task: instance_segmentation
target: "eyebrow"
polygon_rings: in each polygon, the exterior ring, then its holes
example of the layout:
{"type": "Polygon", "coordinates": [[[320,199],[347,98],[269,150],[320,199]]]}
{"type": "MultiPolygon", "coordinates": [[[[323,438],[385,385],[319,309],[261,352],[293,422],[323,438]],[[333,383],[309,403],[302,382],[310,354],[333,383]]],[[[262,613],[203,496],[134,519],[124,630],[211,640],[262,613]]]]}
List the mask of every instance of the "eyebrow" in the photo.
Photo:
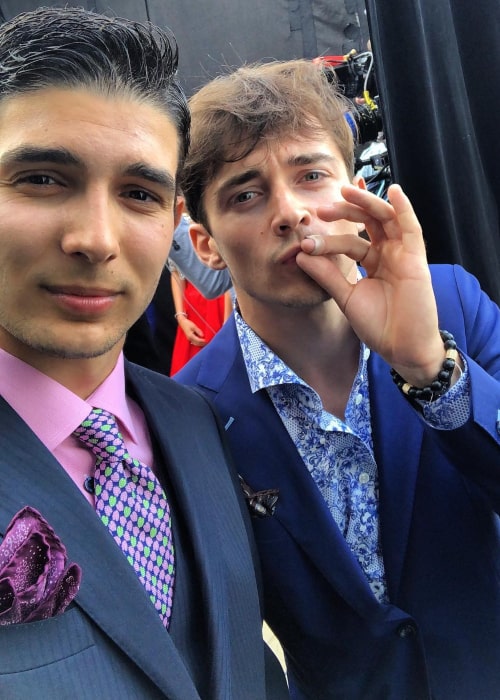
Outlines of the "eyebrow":
{"type": "Polygon", "coordinates": [[[339,159],[332,155],[321,151],[311,153],[301,154],[295,156],[291,156],[288,161],[288,165],[293,166],[311,165],[312,164],[324,162],[330,163],[335,165],[339,163],[339,159]]]}
{"type": "Polygon", "coordinates": [[[31,163],[50,162],[65,165],[78,165],[82,162],[69,151],[63,148],[49,148],[28,145],[9,150],[2,155],[1,162],[5,165],[19,163],[31,163]]]}
{"type": "Polygon", "coordinates": [[[143,179],[155,184],[160,185],[165,188],[170,192],[174,192],[176,188],[176,181],[174,176],[167,170],[153,167],[141,162],[130,165],[125,171],[125,174],[143,179]]]}
{"type": "MultiPolygon", "coordinates": [[[[1,159],[2,164],[6,165],[20,163],[53,163],[61,165],[83,166],[83,161],[68,150],[64,148],[49,148],[27,145],[10,150],[4,153],[1,159]]],[[[176,182],[174,177],[166,170],[153,167],[142,162],[138,162],[128,166],[125,170],[123,174],[143,179],[166,188],[170,192],[174,192],[176,188],[176,182]]]]}

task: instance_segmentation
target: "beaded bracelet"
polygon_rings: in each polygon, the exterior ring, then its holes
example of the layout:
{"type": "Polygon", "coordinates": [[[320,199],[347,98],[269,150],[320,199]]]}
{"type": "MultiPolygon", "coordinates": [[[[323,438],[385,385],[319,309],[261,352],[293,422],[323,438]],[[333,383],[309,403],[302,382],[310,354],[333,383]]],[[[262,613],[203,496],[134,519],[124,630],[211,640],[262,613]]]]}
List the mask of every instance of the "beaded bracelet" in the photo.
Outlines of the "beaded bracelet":
{"type": "Polygon", "coordinates": [[[184,311],[179,311],[181,312],[176,312],[173,317],[177,319],[180,316],[182,316],[186,318],[188,317],[188,314],[184,311]]]}
{"type": "Polygon", "coordinates": [[[430,402],[440,397],[449,389],[453,373],[457,362],[458,354],[456,343],[452,334],[444,330],[439,330],[440,334],[444,344],[445,351],[445,358],[442,367],[435,380],[429,385],[421,388],[413,386],[408,383],[393,369],[391,369],[391,376],[398,387],[409,400],[418,400],[430,402]]]}

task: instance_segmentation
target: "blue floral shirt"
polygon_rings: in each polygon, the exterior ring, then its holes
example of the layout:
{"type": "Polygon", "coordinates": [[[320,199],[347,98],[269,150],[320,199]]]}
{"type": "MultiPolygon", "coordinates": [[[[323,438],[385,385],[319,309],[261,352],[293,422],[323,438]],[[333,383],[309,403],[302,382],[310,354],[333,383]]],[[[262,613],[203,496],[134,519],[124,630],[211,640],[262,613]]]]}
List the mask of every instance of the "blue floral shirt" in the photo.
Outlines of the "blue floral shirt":
{"type": "MultiPolygon", "coordinates": [[[[286,365],[251,329],[236,309],[235,314],[237,330],[252,392],[267,391],[282,421],[306,466],[324,498],[335,521],[357,559],[377,600],[384,603],[388,600],[380,538],[378,504],[379,496],[378,471],[373,452],[367,366],[370,350],[361,343],[358,369],[349,397],[343,421],[324,410],[319,395],[286,365]]],[[[465,370],[462,376],[444,396],[433,402],[422,404],[424,420],[435,429],[453,429],[466,422],[470,409],[470,393],[468,367],[464,361],[465,370]]]]}

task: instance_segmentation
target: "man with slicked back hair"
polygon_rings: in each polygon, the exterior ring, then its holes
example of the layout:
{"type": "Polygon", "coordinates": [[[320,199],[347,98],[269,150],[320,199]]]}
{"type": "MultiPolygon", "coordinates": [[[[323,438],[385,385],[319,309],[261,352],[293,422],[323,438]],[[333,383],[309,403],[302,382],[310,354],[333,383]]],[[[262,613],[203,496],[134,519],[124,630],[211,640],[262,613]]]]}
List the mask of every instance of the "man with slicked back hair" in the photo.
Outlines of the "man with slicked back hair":
{"type": "Polygon", "coordinates": [[[289,695],[280,664],[263,643],[259,570],[244,497],[218,419],[206,399],[162,376],[125,360],[122,349],[127,332],[149,305],[165,264],[182,211],[177,182],[189,145],[190,112],[177,79],[177,45],[169,30],[77,9],[44,8],[19,15],[0,27],[0,497],[0,698],[31,700],[282,700],[289,695]]]}

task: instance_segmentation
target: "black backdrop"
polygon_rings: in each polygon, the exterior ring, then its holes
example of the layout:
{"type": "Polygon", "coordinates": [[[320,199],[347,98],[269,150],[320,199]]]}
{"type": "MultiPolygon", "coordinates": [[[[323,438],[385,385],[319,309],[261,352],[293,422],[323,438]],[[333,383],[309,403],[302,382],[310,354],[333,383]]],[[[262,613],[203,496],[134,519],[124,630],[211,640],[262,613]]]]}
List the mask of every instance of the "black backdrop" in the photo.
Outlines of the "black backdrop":
{"type": "Polygon", "coordinates": [[[426,236],[429,259],[434,262],[458,262],[478,277],[484,289],[500,303],[500,2],[493,0],[367,0],[368,16],[377,70],[377,82],[382,101],[384,122],[394,179],[404,187],[415,206],[426,236]]]}
{"type": "Polygon", "coordinates": [[[188,94],[224,67],[267,57],[282,59],[346,53],[352,49],[365,50],[369,23],[384,121],[394,179],[402,184],[415,206],[424,228],[430,262],[458,262],[475,274],[492,297],[500,303],[500,228],[499,213],[500,191],[500,88],[500,0],[367,0],[368,24],[363,0],[183,0],[98,0],[74,2],[34,2],[30,0],[0,0],[0,9],[6,18],[39,5],[74,5],[171,26],[180,44],[180,77],[188,94]]]}
{"type": "Polygon", "coordinates": [[[321,54],[347,54],[351,49],[364,50],[368,36],[364,0],[80,0],[80,2],[19,0],[0,0],[0,8],[7,19],[20,12],[40,6],[79,6],[91,10],[119,15],[139,20],[149,20],[157,24],[169,26],[174,32],[180,47],[180,76],[188,94],[221,71],[221,66],[237,66],[244,62],[267,58],[286,59],[301,57],[313,58],[321,54]]]}

